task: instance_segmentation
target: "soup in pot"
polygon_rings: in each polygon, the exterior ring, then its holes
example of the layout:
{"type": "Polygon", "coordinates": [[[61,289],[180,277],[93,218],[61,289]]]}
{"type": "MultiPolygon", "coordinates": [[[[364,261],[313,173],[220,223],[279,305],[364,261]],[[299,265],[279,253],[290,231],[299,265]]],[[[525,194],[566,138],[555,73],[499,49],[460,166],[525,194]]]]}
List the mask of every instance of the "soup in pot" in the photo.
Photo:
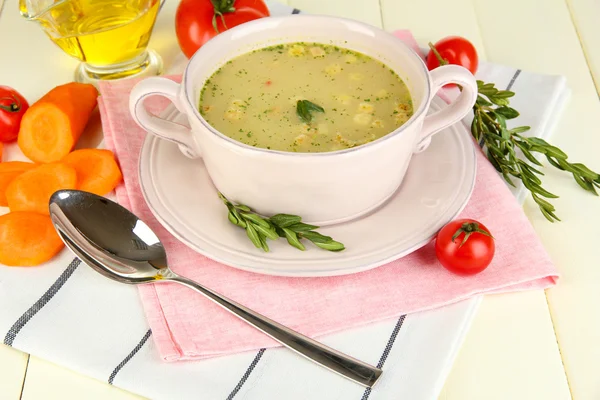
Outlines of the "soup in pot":
{"type": "Polygon", "coordinates": [[[326,152],[350,148],[370,142],[389,134],[406,122],[414,114],[411,96],[406,85],[398,75],[383,63],[361,53],[331,45],[312,43],[291,43],[256,50],[228,61],[207,80],[200,95],[199,110],[205,120],[218,131],[233,139],[251,146],[281,151],[302,152],[326,152]]]}

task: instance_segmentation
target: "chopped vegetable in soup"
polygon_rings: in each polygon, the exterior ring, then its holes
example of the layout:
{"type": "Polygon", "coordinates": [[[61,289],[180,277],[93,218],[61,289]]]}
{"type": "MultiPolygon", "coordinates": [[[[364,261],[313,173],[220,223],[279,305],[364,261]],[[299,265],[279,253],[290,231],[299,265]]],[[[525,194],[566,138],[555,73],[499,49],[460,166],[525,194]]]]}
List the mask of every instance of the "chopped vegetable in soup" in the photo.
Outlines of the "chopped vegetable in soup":
{"type": "Polygon", "coordinates": [[[406,86],[396,73],[382,63],[363,54],[335,46],[312,43],[292,43],[259,49],[230,60],[208,79],[201,93],[199,110],[209,124],[222,133],[248,145],[275,150],[301,152],[327,152],[359,146],[382,137],[393,131],[409,119],[413,112],[411,96],[406,86]]]}

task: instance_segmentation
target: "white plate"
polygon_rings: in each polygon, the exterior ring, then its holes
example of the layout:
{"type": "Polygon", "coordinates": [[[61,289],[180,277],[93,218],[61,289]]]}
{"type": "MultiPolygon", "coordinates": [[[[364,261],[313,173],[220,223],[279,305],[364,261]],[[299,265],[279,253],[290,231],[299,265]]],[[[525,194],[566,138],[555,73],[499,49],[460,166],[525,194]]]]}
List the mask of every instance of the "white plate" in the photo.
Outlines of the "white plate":
{"type": "MultiPolygon", "coordinates": [[[[268,254],[254,247],[243,230],[231,224],[227,218],[227,209],[220,200],[201,159],[192,160],[182,155],[175,144],[147,135],[140,154],[139,175],[142,192],[150,209],[161,224],[176,237],[192,249],[212,259],[233,267],[262,274],[301,277],[342,275],[368,270],[409,254],[428,243],[442,226],[457,216],[466,204],[472,192],[475,180],[476,166],[474,147],[469,133],[462,124],[457,124],[434,136],[428,149],[420,154],[414,155],[402,185],[395,195],[382,206],[370,214],[357,220],[317,230],[345,244],[346,250],[334,253],[319,249],[306,242],[307,250],[303,252],[289,246],[285,240],[268,241],[271,250],[268,254]]],[[[187,126],[186,118],[171,107],[162,116],[187,126]]],[[[446,105],[440,98],[434,98],[431,112],[446,105]]],[[[243,171],[231,171],[243,179],[243,171]]]]}

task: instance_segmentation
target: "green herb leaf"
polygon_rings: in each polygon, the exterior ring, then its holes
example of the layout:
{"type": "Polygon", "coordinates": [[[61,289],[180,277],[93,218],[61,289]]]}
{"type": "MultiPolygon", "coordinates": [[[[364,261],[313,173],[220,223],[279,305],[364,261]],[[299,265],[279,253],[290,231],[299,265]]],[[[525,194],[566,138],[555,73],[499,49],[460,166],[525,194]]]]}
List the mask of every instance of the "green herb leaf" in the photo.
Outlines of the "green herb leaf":
{"type": "Polygon", "coordinates": [[[516,110],[512,108],[507,106],[496,108],[495,113],[503,116],[507,119],[513,119],[519,116],[519,114],[516,110]]]}
{"type": "Polygon", "coordinates": [[[574,173],[573,176],[577,183],[584,189],[593,193],[597,195],[597,193],[592,183],[583,178],[577,174],[574,173]]]}
{"type": "Polygon", "coordinates": [[[325,236],[317,232],[308,231],[310,232],[305,232],[301,233],[301,236],[306,238],[315,243],[325,243],[329,242],[333,240],[330,236],[325,236]]]}
{"type": "Polygon", "coordinates": [[[499,114],[496,114],[496,119],[498,123],[502,129],[506,129],[507,128],[506,123],[506,119],[503,115],[499,114]]]}
{"type": "Polygon", "coordinates": [[[497,94],[496,95],[488,97],[491,102],[496,105],[501,106],[506,106],[510,103],[509,102],[506,98],[500,97],[499,98],[497,94]]]}
{"type": "Polygon", "coordinates": [[[589,179],[592,180],[598,180],[600,176],[596,173],[592,171],[584,165],[580,163],[574,163],[569,165],[575,170],[584,177],[589,179]]]}
{"type": "Polygon", "coordinates": [[[548,191],[543,188],[538,184],[528,179],[523,179],[523,182],[526,187],[532,192],[536,193],[547,198],[557,198],[560,197],[548,191]]]}
{"type": "Polygon", "coordinates": [[[258,215],[253,213],[248,212],[244,212],[240,214],[243,219],[253,222],[254,224],[265,228],[269,230],[270,226],[268,222],[258,215]]]}
{"type": "Polygon", "coordinates": [[[532,195],[532,196],[534,200],[538,205],[542,206],[546,209],[550,211],[554,211],[554,206],[539,196],[535,194],[532,195]]]}
{"type": "Polygon", "coordinates": [[[546,156],[547,159],[551,165],[560,170],[563,170],[564,172],[564,168],[555,160],[549,156],[546,156]]]}
{"type": "Polygon", "coordinates": [[[534,157],[523,142],[517,141],[515,141],[515,145],[517,145],[522,152],[529,161],[539,166],[542,166],[541,162],[534,157]]]}
{"type": "Polygon", "coordinates": [[[228,216],[229,221],[235,225],[240,226],[238,227],[246,228],[246,222],[237,218],[236,217],[233,213],[233,212],[229,211],[228,216]]]}
{"type": "Polygon", "coordinates": [[[266,237],[259,232],[259,237],[261,242],[261,246],[262,248],[265,252],[269,252],[269,248],[267,242],[266,237]]]}
{"type": "Polygon", "coordinates": [[[532,166],[531,166],[522,160],[517,160],[517,162],[521,168],[526,169],[531,172],[540,175],[544,175],[544,173],[532,166]]]}
{"type": "Polygon", "coordinates": [[[230,212],[239,222],[239,224],[245,224],[244,220],[241,216],[240,214],[235,207],[228,207],[230,212]]]}
{"type": "Polygon", "coordinates": [[[275,229],[279,237],[284,238],[286,237],[285,233],[282,228],[280,228],[276,226],[275,225],[275,229]]]}
{"type": "Polygon", "coordinates": [[[246,231],[247,235],[254,245],[258,248],[262,248],[262,244],[259,236],[257,231],[252,223],[248,223],[246,227],[246,231]]]}
{"type": "Polygon", "coordinates": [[[345,246],[341,243],[336,241],[331,241],[329,242],[323,243],[317,242],[313,242],[315,245],[323,249],[335,252],[344,250],[345,246]]]}
{"type": "Polygon", "coordinates": [[[543,139],[536,137],[529,137],[525,139],[532,144],[542,146],[542,147],[549,146],[549,143],[547,142],[543,139]]]}
{"type": "Polygon", "coordinates": [[[503,91],[499,91],[495,94],[493,96],[497,98],[504,98],[504,99],[512,97],[516,94],[515,93],[510,91],[504,90],[503,91]]]}
{"type": "Polygon", "coordinates": [[[510,130],[511,134],[516,135],[530,130],[530,127],[528,126],[522,126],[514,128],[513,128],[510,130]]]}
{"type": "Polygon", "coordinates": [[[272,240],[276,240],[280,237],[279,236],[275,230],[274,228],[268,227],[268,228],[261,225],[256,225],[254,226],[259,233],[272,240]]]}
{"type": "Polygon", "coordinates": [[[311,225],[300,222],[288,226],[289,229],[297,233],[311,231],[318,228],[318,226],[311,225]]]}
{"type": "Polygon", "coordinates": [[[282,228],[286,236],[288,243],[292,246],[304,251],[305,250],[305,246],[301,243],[296,233],[291,230],[287,228],[282,228]]]}
{"type": "Polygon", "coordinates": [[[324,109],[320,106],[307,100],[298,100],[296,108],[296,112],[302,121],[306,123],[310,123],[313,117],[311,112],[319,112],[324,113],[324,109]]]}
{"type": "Polygon", "coordinates": [[[284,228],[297,223],[301,222],[301,217],[293,215],[285,214],[278,214],[271,216],[269,219],[273,224],[279,227],[284,228]]]}
{"type": "Polygon", "coordinates": [[[492,106],[492,103],[487,100],[483,97],[482,96],[478,96],[476,102],[476,104],[483,106],[492,106]]]}
{"type": "Polygon", "coordinates": [[[551,222],[560,221],[560,219],[551,211],[549,211],[543,207],[540,207],[540,209],[543,215],[551,222]]]}

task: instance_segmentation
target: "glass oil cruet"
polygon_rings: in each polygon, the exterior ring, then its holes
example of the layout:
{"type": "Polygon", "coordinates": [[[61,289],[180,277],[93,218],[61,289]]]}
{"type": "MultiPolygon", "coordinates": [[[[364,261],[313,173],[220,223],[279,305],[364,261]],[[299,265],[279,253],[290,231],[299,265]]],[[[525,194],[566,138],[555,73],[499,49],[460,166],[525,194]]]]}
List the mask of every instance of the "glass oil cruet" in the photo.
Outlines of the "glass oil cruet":
{"type": "Polygon", "coordinates": [[[75,81],[94,83],[100,80],[109,80],[141,75],[157,75],[162,73],[162,61],[159,55],[147,47],[161,4],[160,0],[19,0],[20,14],[27,19],[38,23],[51,40],[69,55],[81,61],[75,72],[75,81]]]}

